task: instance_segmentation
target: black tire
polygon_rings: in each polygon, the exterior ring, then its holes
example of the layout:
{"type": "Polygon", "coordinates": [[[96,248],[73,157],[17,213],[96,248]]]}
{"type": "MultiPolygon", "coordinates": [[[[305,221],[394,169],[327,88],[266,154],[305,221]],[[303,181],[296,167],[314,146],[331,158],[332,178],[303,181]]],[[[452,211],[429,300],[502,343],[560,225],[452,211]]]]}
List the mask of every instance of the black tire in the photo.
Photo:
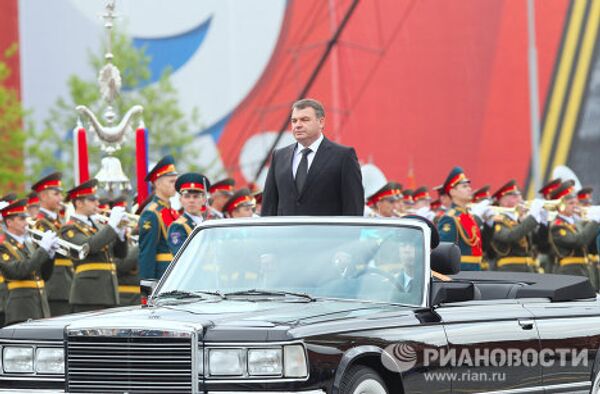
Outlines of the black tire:
{"type": "Polygon", "coordinates": [[[340,394],[390,394],[383,380],[376,371],[369,367],[359,365],[351,367],[346,373],[340,385],[340,394]]]}

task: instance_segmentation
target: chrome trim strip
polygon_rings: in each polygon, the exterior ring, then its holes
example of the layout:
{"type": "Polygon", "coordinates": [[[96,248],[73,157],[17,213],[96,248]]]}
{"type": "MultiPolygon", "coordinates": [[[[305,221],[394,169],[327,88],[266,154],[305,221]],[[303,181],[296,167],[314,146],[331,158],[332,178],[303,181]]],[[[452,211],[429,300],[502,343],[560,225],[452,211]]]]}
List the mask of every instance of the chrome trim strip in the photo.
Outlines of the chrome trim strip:
{"type": "Polygon", "coordinates": [[[199,349],[199,335],[197,331],[192,332],[191,345],[191,376],[192,394],[199,394],[199,389],[200,384],[199,375],[198,357],[199,349]]]}
{"type": "Polygon", "coordinates": [[[549,392],[553,392],[557,390],[589,389],[592,383],[588,381],[583,382],[578,382],[561,384],[553,385],[537,386],[528,388],[505,390],[492,391],[480,392],[487,394],[518,394],[553,390],[549,392]]]}
{"type": "Polygon", "coordinates": [[[0,381],[27,381],[32,382],[30,381],[41,382],[64,382],[64,377],[47,377],[47,375],[43,376],[28,375],[14,376],[9,376],[5,375],[0,376],[0,381]]]}

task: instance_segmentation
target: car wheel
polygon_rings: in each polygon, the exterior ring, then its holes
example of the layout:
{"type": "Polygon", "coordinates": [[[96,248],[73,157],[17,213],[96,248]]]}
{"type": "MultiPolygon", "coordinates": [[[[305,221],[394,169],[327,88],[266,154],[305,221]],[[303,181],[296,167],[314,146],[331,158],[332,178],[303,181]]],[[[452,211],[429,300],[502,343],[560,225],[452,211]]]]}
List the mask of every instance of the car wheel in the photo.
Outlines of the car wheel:
{"type": "Polygon", "coordinates": [[[385,384],[379,375],[371,368],[363,366],[354,366],[344,375],[346,375],[342,381],[340,387],[340,394],[389,394],[385,384]]]}

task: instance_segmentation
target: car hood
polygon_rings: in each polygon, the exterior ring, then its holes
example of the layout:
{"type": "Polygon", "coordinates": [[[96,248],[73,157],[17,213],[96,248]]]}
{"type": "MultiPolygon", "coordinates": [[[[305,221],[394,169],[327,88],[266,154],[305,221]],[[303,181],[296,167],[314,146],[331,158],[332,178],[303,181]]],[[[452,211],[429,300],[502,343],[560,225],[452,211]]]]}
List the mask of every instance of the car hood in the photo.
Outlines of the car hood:
{"type": "Polygon", "coordinates": [[[325,331],[348,329],[347,320],[353,319],[353,328],[376,325],[383,319],[394,319],[395,324],[410,324],[416,321],[413,308],[396,305],[336,300],[325,300],[294,302],[274,300],[261,300],[255,301],[245,300],[204,300],[192,302],[183,301],[147,307],[138,306],[115,308],[26,322],[6,327],[0,331],[0,338],[57,339],[63,339],[65,330],[83,330],[107,328],[122,328],[180,330],[193,330],[201,333],[206,341],[233,340],[284,340],[325,331]]]}

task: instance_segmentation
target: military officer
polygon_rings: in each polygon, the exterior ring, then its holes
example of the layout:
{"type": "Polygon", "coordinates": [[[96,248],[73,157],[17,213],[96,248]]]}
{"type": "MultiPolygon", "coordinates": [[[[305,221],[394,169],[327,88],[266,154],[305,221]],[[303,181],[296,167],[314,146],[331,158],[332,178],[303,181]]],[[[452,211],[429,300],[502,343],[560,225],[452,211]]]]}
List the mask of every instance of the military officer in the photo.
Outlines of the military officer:
{"type": "Polygon", "coordinates": [[[443,189],[443,184],[433,187],[433,190],[437,192],[438,196],[437,201],[439,201],[438,209],[435,209],[435,216],[433,221],[437,226],[437,224],[441,218],[447,211],[451,207],[452,203],[449,197],[443,189]]]}
{"type": "Polygon", "coordinates": [[[397,216],[400,214],[394,210],[396,207],[395,202],[402,199],[402,194],[398,194],[398,190],[393,182],[388,182],[373,194],[367,198],[367,205],[372,211],[372,215],[376,217],[392,217],[397,216]]]}
{"type": "MultiPolygon", "coordinates": [[[[35,218],[34,229],[44,232],[49,230],[58,234],[63,223],[59,214],[62,204],[63,199],[62,176],[61,172],[55,172],[35,182],[31,188],[33,192],[37,193],[40,200],[40,208],[38,214],[35,218]]],[[[73,276],[73,266],[71,260],[63,256],[56,256],[54,263],[54,269],[51,276],[46,283],[46,287],[51,314],[53,316],[59,316],[70,312],[69,297],[73,276]]]]}
{"type": "Polygon", "coordinates": [[[561,199],[561,203],[558,208],[558,215],[551,225],[549,241],[551,249],[557,268],[556,272],[561,274],[578,275],[590,277],[588,253],[588,246],[598,235],[600,216],[600,211],[595,207],[588,210],[588,221],[584,223],[576,223],[575,214],[578,204],[573,181],[566,181],[552,192],[551,199],[561,199]]]}
{"type": "MultiPolygon", "coordinates": [[[[549,241],[550,234],[549,233],[549,227],[551,222],[538,226],[538,230],[534,236],[534,246],[537,251],[538,260],[544,272],[551,273],[556,270],[549,241]]],[[[562,182],[561,178],[555,178],[544,184],[538,192],[542,195],[545,200],[552,200],[552,192],[560,186],[562,182]]]]}
{"type": "Polygon", "coordinates": [[[450,172],[443,185],[444,193],[450,197],[452,201],[452,206],[440,219],[438,223],[438,228],[440,235],[440,241],[456,243],[461,251],[461,270],[465,271],[476,270],[481,270],[481,266],[483,254],[481,233],[479,224],[469,210],[467,206],[472,200],[472,193],[470,182],[461,167],[455,167],[450,172]]]}
{"type": "MultiPolygon", "coordinates": [[[[595,238],[588,246],[588,260],[589,258],[591,276],[590,279],[597,291],[600,289],[600,260],[595,238]]],[[[578,210],[576,212],[579,221],[587,222],[587,218],[582,209],[586,209],[592,205],[592,199],[593,187],[584,187],[577,192],[577,197],[579,204],[578,210]]]]}
{"type": "Polygon", "coordinates": [[[477,203],[481,202],[485,200],[491,200],[492,198],[491,194],[490,193],[490,185],[486,185],[478,189],[473,192],[473,197],[472,201],[473,203],[477,203]]]}
{"type": "Polygon", "coordinates": [[[146,180],[152,183],[154,190],[154,195],[151,200],[145,207],[141,214],[139,222],[139,263],[141,279],[159,279],[166,270],[173,257],[167,242],[167,230],[169,226],[178,216],[177,212],[171,208],[169,199],[176,194],[175,185],[177,174],[173,157],[169,155],[161,159],[148,174],[146,180]]]}
{"type": "Polygon", "coordinates": [[[44,280],[50,277],[53,267],[53,258],[56,251],[58,238],[54,232],[50,231],[45,232],[42,238],[38,240],[39,246],[36,250],[28,240],[27,235],[27,199],[20,199],[2,209],[2,216],[6,223],[6,238],[0,246],[0,268],[6,280],[9,293],[6,304],[6,324],[11,324],[31,319],[50,317],[50,312],[47,299],[44,280]]]}
{"type": "Polygon", "coordinates": [[[27,209],[29,217],[34,218],[36,218],[39,212],[40,208],[40,201],[38,196],[37,193],[32,191],[27,196],[27,209]]]}
{"type": "Polygon", "coordinates": [[[394,216],[400,216],[404,213],[403,190],[403,186],[401,183],[394,181],[390,181],[389,183],[395,197],[394,205],[393,210],[394,208],[394,216]]]}
{"type": "Polygon", "coordinates": [[[507,208],[494,217],[494,224],[492,237],[490,245],[494,253],[495,259],[495,268],[499,271],[537,272],[535,257],[535,251],[532,244],[532,238],[539,224],[545,222],[545,216],[543,212],[543,200],[534,200],[526,216],[521,217],[519,210],[520,204],[522,203],[521,194],[515,180],[511,180],[494,193],[493,197],[500,207],[507,208]],[[511,213],[510,209],[515,209],[511,213]]]}
{"type": "Polygon", "coordinates": [[[120,207],[113,208],[107,221],[107,225],[94,222],[92,218],[98,210],[97,181],[93,179],[77,186],[67,192],[67,199],[73,203],[74,211],[68,223],[61,228],[61,237],[67,241],[79,245],[88,245],[89,253],[84,259],[74,259],[74,276],[69,299],[73,312],[78,312],[94,310],[119,305],[118,286],[114,256],[124,258],[127,253],[127,243],[125,237],[125,229],[121,227],[126,218],[124,209],[120,207]]]}
{"type": "Polygon", "coordinates": [[[210,188],[210,183],[204,175],[196,173],[187,173],[178,176],[175,186],[176,190],[180,193],[180,201],[183,208],[183,214],[169,226],[167,241],[172,254],[176,254],[187,238],[191,233],[194,227],[203,221],[203,213],[206,209],[207,198],[205,189],[210,188]]]}
{"type": "Polygon", "coordinates": [[[210,198],[210,203],[207,214],[207,219],[219,219],[224,217],[223,212],[223,208],[225,204],[233,194],[234,192],[235,181],[230,178],[226,178],[215,183],[211,185],[209,190],[210,198]]]}
{"type": "Polygon", "coordinates": [[[225,204],[223,208],[223,212],[225,217],[230,218],[247,218],[252,217],[254,213],[255,203],[254,199],[251,194],[250,189],[244,188],[235,192],[225,204]]]}

